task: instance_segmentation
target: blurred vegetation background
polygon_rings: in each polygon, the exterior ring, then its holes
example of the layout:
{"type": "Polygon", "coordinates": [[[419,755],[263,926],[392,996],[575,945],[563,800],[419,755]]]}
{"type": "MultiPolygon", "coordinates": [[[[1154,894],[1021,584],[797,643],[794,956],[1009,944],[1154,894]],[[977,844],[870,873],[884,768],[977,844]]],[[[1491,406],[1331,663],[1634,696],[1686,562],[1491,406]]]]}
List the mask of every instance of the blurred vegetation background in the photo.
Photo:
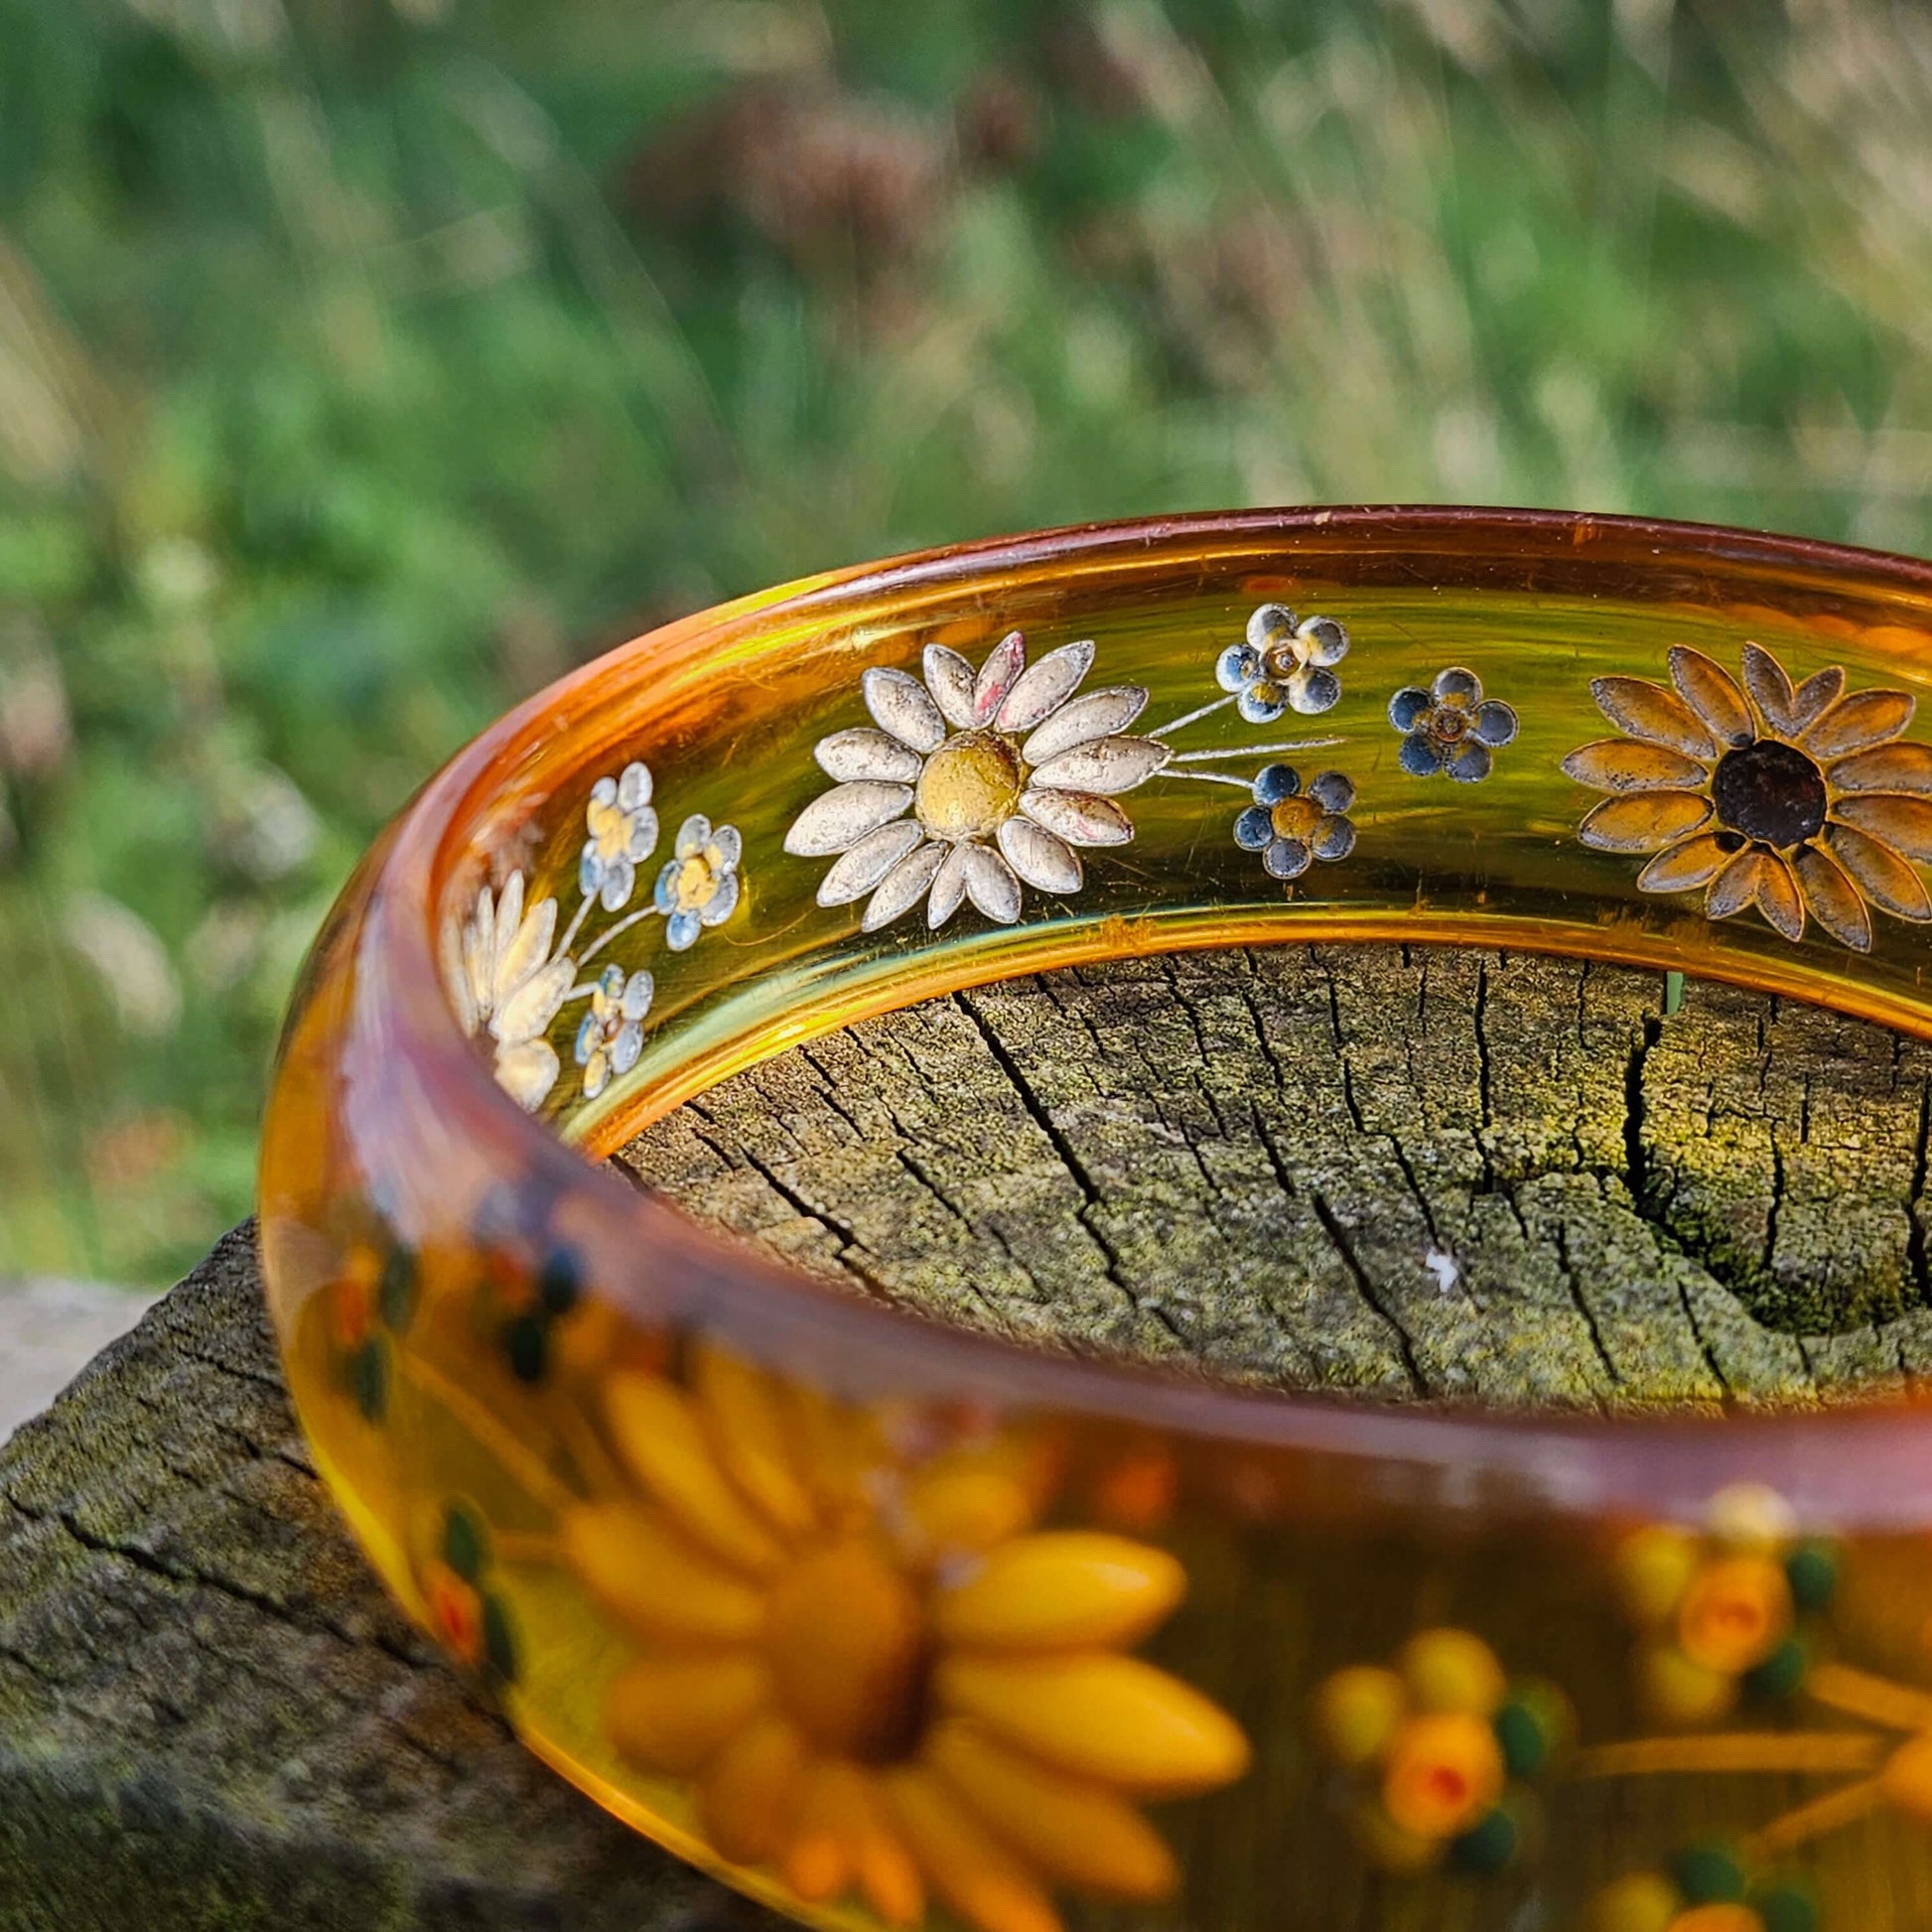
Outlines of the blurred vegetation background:
{"type": "Polygon", "coordinates": [[[1713,517],[1925,552],[1932,501],[1932,15],[1916,0],[0,0],[0,1266],[163,1282],[248,1206],[256,1110],[280,1007],[309,934],[365,840],[442,758],[516,696],[648,622],[793,574],[946,538],[1163,508],[1328,499],[1506,501],[1713,517]]]}

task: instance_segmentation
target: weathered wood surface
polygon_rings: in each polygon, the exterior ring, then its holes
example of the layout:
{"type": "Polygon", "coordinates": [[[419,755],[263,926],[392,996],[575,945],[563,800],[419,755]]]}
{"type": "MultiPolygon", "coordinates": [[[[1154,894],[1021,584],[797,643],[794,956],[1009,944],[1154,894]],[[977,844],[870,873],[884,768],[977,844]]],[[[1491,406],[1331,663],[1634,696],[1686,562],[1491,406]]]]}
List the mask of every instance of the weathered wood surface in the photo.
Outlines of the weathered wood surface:
{"type": "Polygon", "coordinates": [[[131,1334],[110,1346],[62,1400],[0,1449],[0,1932],[749,1932],[778,1923],[637,1839],[538,1764],[468,1692],[388,1599],[334,1511],[292,1419],[263,1312],[251,1229],[237,1230],[131,1334]]]}
{"type": "MultiPolygon", "coordinates": [[[[993,988],[858,1027],[757,1068],[643,1135],[623,1161],[697,1212],[865,1291],[1003,1330],[1287,1384],[1567,1401],[1817,1399],[1932,1361],[1920,1220],[1930,1052],[1881,1033],[1765,1000],[1697,986],[1668,1018],[1657,977],[1511,956],[1286,951],[1131,963],[993,988]]],[[[740,1931],[776,1923],[629,1836],[527,1757],[390,1605],[334,1515],[288,1411],[244,1229],[0,1452],[0,1932],[274,1927],[276,1932],[740,1931]]]]}
{"type": "Polygon", "coordinates": [[[1567,960],[1433,948],[1289,948],[1150,958],[1003,983],[859,1025],[750,1070],[645,1132],[620,1156],[626,1171],[699,1216],[850,1287],[962,1323],[1277,1385],[1521,1403],[1810,1401],[1932,1369],[1924,1209],[1930,1050],[1890,1033],[1768,997],[1693,982],[1667,1017],[1663,976],[1567,960]]]}

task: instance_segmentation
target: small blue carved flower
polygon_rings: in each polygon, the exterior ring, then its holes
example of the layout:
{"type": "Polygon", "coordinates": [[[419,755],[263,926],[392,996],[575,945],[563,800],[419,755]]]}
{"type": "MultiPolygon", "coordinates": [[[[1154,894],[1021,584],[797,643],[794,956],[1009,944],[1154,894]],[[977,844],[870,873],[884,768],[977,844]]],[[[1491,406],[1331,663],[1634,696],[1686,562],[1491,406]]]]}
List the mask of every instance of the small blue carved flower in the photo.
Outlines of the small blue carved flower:
{"type": "Polygon", "coordinates": [[[736,907],[740,894],[739,868],[743,842],[736,828],[726,824],[715,829],[703,814],[689,816],[679,831],[673,859],[659,872],[654,891],[655,908],[667,918],[666,942],[674,952],[690,948],[703,928],[722,924],[736,907]]]}
{"type": "Polygon", "coordinates": [[[1312,861],[1335,862],[1346,858],[1355,847],[1356,831],[1347,815],[1354,801],[1355,787],[1344,774],[1329,769],[1318,773],[1304,790],[1299,773],[1289,765],[1273,762],[1259,773],[1251,786],[1254,803],[1240,813],[1234,824],[1234,842],[1243,850],[1261,852],[1264,868],[1276,879],[1291,880],[1306,872],[1312,861]]]}
{"type": "Polygon", "coordinates": [[[628,1072],[640,1056],[643,1035],[641,1023],[649,1010],[654,993],[654,978],[646,969],[625,974],[621,966],[613,963],[604,969],[591,995],[591,1006],[580,1026],[575,1042],[575,1058],[583,1070],[584,1098],[595,1100],[612,1078],[628,1072]]]}
{"type": "Polygon", "coordinates": [[[1478,782],[1491,774],[1493,751],[1511,743],[1520,728],[1516,712],[1508,704],[1483,699],[1481,682],[1473,672],[1457,666],[1441,670],[1428,690],[1415,686],[1396,692],[1387,710],[1391,726],[1405,735],[1399,756],[1402,768],[1414,776],[1429,776],[1441,771],[1460,782],[1478,782]]]}
{"type": "Polygon", "coordinates": [[[1222,689],[1237,695],[1237,710],[1251,724],[1270,724],[1291,709],[1305,716],[1328,711],[1341,696],[1341,682],[1331,667],[1345,657],[1351,641],[1342,623],[1318,615],[1298,621],[1295,613],[1281,604],[1263,604],[1250,615],[1245,641],[1228,646],[1216,661],[1215,676],[1222,689]]]}
{"type": "Polygon", "coordinates": [[[580,858],[579,885],[585,899],[598,896],[607,910],[618,911],[628,901],[634,885],[635,869],[655,849],[659,828],[657,814],[651,806],[652,776],[645,763],[632,760],[617,778],[602,776],[594,784],[586,810],[588,837],[580,858]]]}

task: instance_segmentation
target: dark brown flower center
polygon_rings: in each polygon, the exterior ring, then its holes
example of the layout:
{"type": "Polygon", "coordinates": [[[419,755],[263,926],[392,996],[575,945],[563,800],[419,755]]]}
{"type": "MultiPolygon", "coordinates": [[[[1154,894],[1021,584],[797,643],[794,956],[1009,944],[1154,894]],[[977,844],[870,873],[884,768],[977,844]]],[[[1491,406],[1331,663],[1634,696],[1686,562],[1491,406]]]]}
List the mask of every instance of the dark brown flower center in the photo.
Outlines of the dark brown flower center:
{"type": "Polygon", "coordinates": [[[1794,847],[1817,835],[1825,821],[1828,794],[1818,765],[1797,748],[1771,740],[1759,740],[1725,754],[1715,771],[1712,793],[1720,823],[1748,839],[1780,850],[1794,847]]]}

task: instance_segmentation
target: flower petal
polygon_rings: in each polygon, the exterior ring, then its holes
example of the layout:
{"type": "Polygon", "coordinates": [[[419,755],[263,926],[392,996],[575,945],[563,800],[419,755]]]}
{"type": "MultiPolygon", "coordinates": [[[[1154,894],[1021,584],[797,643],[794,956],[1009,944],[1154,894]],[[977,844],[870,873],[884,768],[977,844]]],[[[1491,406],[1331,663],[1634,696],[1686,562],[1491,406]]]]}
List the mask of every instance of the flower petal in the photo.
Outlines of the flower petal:
{"type": "Polygon", "coordinates": [[[1857,792],[1888,791],[1932,794],[1932,747],[1892,742],[1845,757],[1829,766],[1825,774],[1830,782],[1841,790],[1857,792]]]}
{"type": "Polygon", "coordinates": [[[969,847],[960,843],[942,849],[945,855],[933,878],[926,908],[928,928],[936,931],[951,917],[965,897],[967,890],[967,862],[962,855],[969,847]]]}
{"type": "Polygon", "coordinates": [[[938,1725],[921,1756],[972,1809],[1049,1881],[1114,1898],[1154,1902],[1171,1894],[1179,1880],[1177,1863],[1163,1839],[1132,1805],[1105,1789],[1050,1771],[1007,1747],[978,1726],[955,1721],[938,1725]]]}
{"type": "Polygon", "coordinates": [[[1828,822],[1823,841],[1831,854],[1853,878],[1868,901],[1912,922],[1932,921],[1932,901],[1921,880],[1904,859],[1883,844],[1852,826],[1828,822]]]}
{"type": "Polygon", "coordinates": [[[995,721],[998,730],[1016,734],[1030,732],[1049,717],[1074,692],[1092,665],[1096,647],[1092,640],[1082,640],[1051,650],[1024,671],[1002,702],[995,721]]]}
{"type": "Polygon", "coordinates": [[[557,1529],[564,1561],[602,1606],[621,1626],[645,1641],[755,1645],[763,1630],[766,1606],[765,1591],[754,1582],[714,1561],[653,1513],[626,1502],[581,1504],[566,1511],[557,1529]]]}
{"type": "Polygon", "coordinates": [[[1345,814],[1352,806],[1356,793],[1354,784],[1345,774],[1334,770],[1323,770],[1315,775],[1308,784],[1308,796],[1312,799],[1328,814],[1345,814]]]}
{"type": "Polygon", "coordinates": [[[821,769],[841,783],[867,780],[915,783],[924,764],[920,755],[890,734],[871,728],[854,728],[830,735],[819,742],[814,753],[821,769]]]}
{"type": "Polygon", "coordinates": [[[1873,939],[1870,916],[1856,886],[1836,860],[1819,847],[1808,845],[1800,847],[1792,860],[1807,906],[1818,922],[1849,948],[1863,952],[1869,951],[1873,939]]]}
{"type": "Polygon", "coordinates": [[[1792,737],[1798,728],[1793,716],[1795,694],[1788,676],[1773,655],[1754,641],[1743,644],[1741,660],[1744,686],[1766,724],[1781,736],[1792,737]]]}
{"type": "Polygon", "coordinates": [[[1134,828],[1125,810],[1106,797],[1086,792],[1042,788],[1026,790],[1020,801],[1020,812],[1073,846],[1100,847],[1129,843],[1134,837],[1134,828]]]}
{"type": "Polygon", "coordinates": [[[575,964],[565,956],[543,966],[517,986],[491,1020],[489,1032],[507,1047],[544,1035],[559,1010],[575,978],[575,964]]]}
{"type": "Polygon", "coordinates": [[[653,792],[652,774],[643,762],[633,760],[623,768],[616,789],[616,802],[626,815],[649,803],[653,792]]]}
{"type": "Polygon", "coordinates": [[[1040,891],[1062,896],[1078,892],[1082,883],[1082,868],[1076,855],[1064,841],[1026,817],[1018,816],[1003,822],[997,833],[1000,851],[1019,879],[1040,891]]]}
{"type": "Polygon", "coordinates": [[[1441,770],[1444,762],[1443,756],[1435,741],[1425,732],[1418,730],[1410,733],[1403,740],[1397,757],[1402,769],[1411,775],[1430,776],[1441,770]]]}
{"type": "Polygon", "coordinates": [[[506,943],[499,955],[490,992],[492,1005],[498,1003],[528,977],[548,955],[554,934],[558,908],[554,897],[545,896],[513,929],[498,929],[506,943]]]}
{"type": "Polygon", "coordinates": [[[1689,645],[1675,645],[1667,653],[1670,672],[1677,689],[1722,745],[1736,747],[1750,743],[1756,735],[1755,725],[1743,693],[1735,680],[1713,659],[1689,645]]]}
{"type": "Polygon", "coordinates": [[[1812,675],[1799,686],[1794,696],[1792,711],[1794,724],[1800,729],[1807,727],[1838,699],[1844,688],[1845,676],[1842,666],[1831,666],[1812,675]]]}
{"type": "Polygon", "coordinates": [[[971,729],[975,722],[973,711],[973,693],[977,675],[970,663],[959,653],[943,645],[929,643],[923,652],[923,668],[927,687],[947,722],[957,730],[971,729]]]}
{"type": "Polygon", "coordinates": [[[1657,790],[1612,797],[1593,808],[1581,823],[1578,836],[1587,845],[1599,850],[1630,853],[1654,851],[1700,829],[1712,815],[1711,801],[1701,793],[1685,790],[1657,790]]]}
{"type": "Polygon", "coordinates": [[[1022,908],[1022,894],[1019,880],[1003,858],[991,848],[972,842],[964,842],[957,849],[961,857],[967,893],[973,903],[984,915],[1000,924],[1013,924],[1019,919],[1022,908]]]}
{"type": "Polygon", "coordinates": [[[920,844],[924,834],[914,819],[898,819],[878,828],[849,848],[824,875],[817,892],[817,904],[829,907],[851,902],[874,891],[894,868],[920,844]]]}
{"type": "Polygon", "coordinates": [[[1491,749],[1499,749],[1514,741],[1520,726],[1515,709],[1502,701],[1488,700],[1477,705],[1472,716],[1470,735],[1480,744],[1491,749]]]}
{"type": "Polygon", "coordinates": [[[928,890],[946,855],[946,847],[936,843],[928,843],[916,848],[887,875],[868,903],[862,922],[862,930],[869,933],[880,929],[915,905],[928,890]]]}
{"type": "Polygon", "coordinates": [[[699,856],[712,838],[712,823],[704,813],[690,814],[681,825],[674,844],[675,856],[679,861],[699,856]]]}
{"type": "Polygon", "coordinates": [[[728,872],[717,879],[709,896],[697,910],[701,924],[706,927],[716,927],[726,922],[737,907],[741,892],[740,877],[736,872],[728,872]]]}
{"type": "Polygon", "coordinates": [[[1802,938],[1805,920],[1804,904],[1795,876],[1786,860],[1779,854],[1766,853],[1760,870],[1756,903],[1767,920],[1783,936],[1795,944],[1802,938]]]}
{"type": "Polygon", "coordinates": [[[482,1018],[478,1005],[469,967],[469,954],[464,927],[456,919],[445,919],[439,932],[439,970],[463,1034],[475,1035],[482,1018]]]}
{"type": "Polygon", "coordinates": [[[1306,620],[1296,627],[1295,636],[1308,663],[1317,667],[1333,666],[1347,655],[1351,641],[1345,628],[1337,620],[1317,615],[1306,620]]]}
{"type": "Polygon", "coordinates": [[[937,1774],[915,1763],[884,1774],[882,1781],[890,1810],[919,1865],[952,1911],[974,1932],[1064,1932],[1061,1919],[1026,1864],[1006,1848],[937,1774]]]}
{"type": "Polygon", "coordinates": [[[1491,754],[1486,745],[1470,736],[1457,745],[1445,760],[1445,767],[1451,780],[1468,783],[1481,781],[1490,774],[1492,767],[1491,754]]]}
{"type": "Polygon", "coordinates": [[[1245,625],[1245,636],[1248,646],[1258,654],[1279,647],[1294,636],[1298,621],[1295,611],[1279,603],[1264,603],[1251,612],[1245,625]]]}
{"type": "Polygon", "coordinates": [[[1673,692],[1645,680],[1624,676],[1603,676],[1591,680],[1590,689],[1595,702],[1610,722],[1632,737],[1668,747],[1693,758],[1710,759],[1718,755],[1718,740],[1683,700],[1673,692]]]}
{"type": "Polygon", "coordinates": [[[635,866],[627,857],[620,856],[607,861],[602,870],[598,897],[605,909],[613,911],[620,910],[627,903],[635,883],[635,866]]]}
{"type": "Polygon", "coordinates": [[[1609,739],[1590,743],[1571,753],[1562,761],[1562,770],[1580,783],[1607,792],[1695,788],[1710,778],[1707,765],[1667,747],[1626,739],[1609,739]]]}
{"type": "Polygon", "coordinates": [[[789,1833],[805,1761],[805,1742],[794,1727],[781,1717],[761,1717],[730,1740],[707,1767],[699,1797],[701,1824],[714,1847],[726,1858],[744,1864],[770,1861],[789,1833]]]}
{"type": "Polygon", "coordinates": [[[1310,841],[1315,858],[1332,864],[1348,857],[1355,847],[1357,835],[1352,822],[1344,816],[1336,815],[1324,818],[1317,826],[1310,841]]]}
{"type": "Polygon", "coordinates": [[[1068,789],[1109,794],[1132,790],[1163,767],[1171,758],[1171,748],[1156,739],[1127,736],[1113,736],[1076,746],[1043,762],[1033,774],[1033,784],[1051,789],[1068,789]]]}
{"type": "Polygon", "coordinates": [[[625,1466],[692,1539],[730,1566],[757,1574],[770,1570],[782,1557],[781,1547],[723,1471],[707,1441],[698,1411],[684,1393],[654,1374],[622,1370],[609,1378],[605,1392],[606,1415],[617,1449],[625,1466]]]}
{"type": "Polygon", "coordinates": [[[783,849],[792,856],[815,857],[845,852],[879,827],[897,817],[912,804],[914,793],[910,784],[864,781],[842,784],[806,805],[786,834],[783,849]]]}
{"type": "Polygon", "coordinates": [[[1831,810],[1831,816],[1888,844],[1908,858],[1922,862],[1932,860],[1932,801],[1899,793],[1866,793],[1841,798],[1831,810]]]}
{"type": "Polygon", "coordinates": [[[1276,838],[1269,843],[1263,853],[1263,867],[1271,876],[1284,881],[1298,878],[1310,868],[1312,856],[1310,845],[1301,839],[1276,838]]]}
{"type": "Polygon", "coordinates": [[[770,1687],[765,1665],[754,1656],[701,1652],[687,1656],[652,1657],[628,1666],[613,1684],[606,1711],[606,1727],[619,1754],[640,1769],[675,1775],[690,1775],[756,1718],[768,1699],[770,1687]]]}
{"type": "Polygon", "coordinates": [[[973,696],[973,717],[976,725],[984,726],[992,723],[1023,672],[1026,662],[1024,634],[1015,629],[990,651],[977,676],[973,696]]]}
{"type": "Polygon", "coordinates": [[[1338,676],[1330,669],[1318,666],[1305,665],[1295,670],[1287,680],[1285,686],[1291,707],[1300,715],[1312,716],[1326,712],[1339,701],[1343,689],[1338,676]]]}
{"type": "Polygon", "coordinates": [[[923,685],[907,673],[876,666],[866,671],[861,682],[865,701],[877,725],[919,754],[937,750],[947,737],[945,719],[923,685]]]}
{"type": "Polygon", "coordinates": [[[943,1645],[1002,1651],[1133,1646],[1168,1617],[1185,1593],[1186,1576],[1178,1561],[1162,1550],[1101,1531],[1057,1531],[1023,1536],[996,1547],[966,1581],[938,1593],[933,1608],[933,1628],[943,1645]]]}
{"type": "Polygon", "coordinates": [[[1408,687],[1394,693],[1389,702],[1387,713],[1390,724],[1395,730],[1406,733],[1413,731],[1420,722],[1435,706],[1429,691],[1416,687],[1408,687]]]}
{"type": "Polygon", "coordinates": [[[1041,723],[1022,745],[1022,758],[1028,764],[1035,766],[1079,745],[1125,732],[1147,706],[1148,693],[1144,687],[1107,687],[1073,699],[1041,723]]]}
{"type": "Polygon", "coordinates": [[[1684,839],[1658,854],[1639,873],[1636,883],[1640,890],[1655,893],[1681,892],[1705,886],[1727,864],[1731,854],[1715,834],[1706,833],[1684,839]]]}
{"type": "Polygon", "coordinates": [[[1803,735],[1803,747],[1820,760],[1829,760],[1874,746],[1901,733],[1909,724],[1915,710],[1915,699],[1907,692],[1891,689],[1877,689],[1849,695],[1827,710],[1803,735]]]}
{"type": "Polygon", "coordinates": [[[624,856],[634,865],[648,858],[655,848],[659,833],[659,820],[655,810],[647,806],[638,806],[629,813],[626,820],[627,834],[624,856]]]}
{"type": "Polygon", "coordinates": [[[1764,906],[1774,925],[1779,923],[1766,901],[1774,893],[1773,878],[1781,875],[1795,899],[1795,887],[1774,854],[1754,845],[1736,853],[1715,878],[1706,894],[1705,914],[1715,920],[1731,916],[1753,904],[1764,906]]]}
{"type": "Polygon", "coordinates": [[[1482,701],[1482,687],[1479,677],[1471,670],[1458,666],[1451,666],[1440,671],[1432,682],[1431,693],[1438,704],[1446,701],[1459,703],[1464,709],[1471,709],[1482,701]]]}
{"type": "Polygon", "coordinates": [[[1203,1792],[1242,1774],[1251,1759],[1248,1743],[1238,1724],[1186,1684],[1140,1659],[1101,1652],[1004,1657],[954,1651],[940,1657],[933,1674],[934,1696],[942,1707],[977,1720],[1006,1741],[1048,1765],[1128,1791],[1167,1796],[1203,1792]]]}
{"type": "Polygon", "coordinates": [[[560,1059],[547,1040],[533,1039],[499,1047],[495,1055],[494,1076],[499,1086],[526,1111],[535,1111],[553,1088],[561,1070],[560,1059]]]}

